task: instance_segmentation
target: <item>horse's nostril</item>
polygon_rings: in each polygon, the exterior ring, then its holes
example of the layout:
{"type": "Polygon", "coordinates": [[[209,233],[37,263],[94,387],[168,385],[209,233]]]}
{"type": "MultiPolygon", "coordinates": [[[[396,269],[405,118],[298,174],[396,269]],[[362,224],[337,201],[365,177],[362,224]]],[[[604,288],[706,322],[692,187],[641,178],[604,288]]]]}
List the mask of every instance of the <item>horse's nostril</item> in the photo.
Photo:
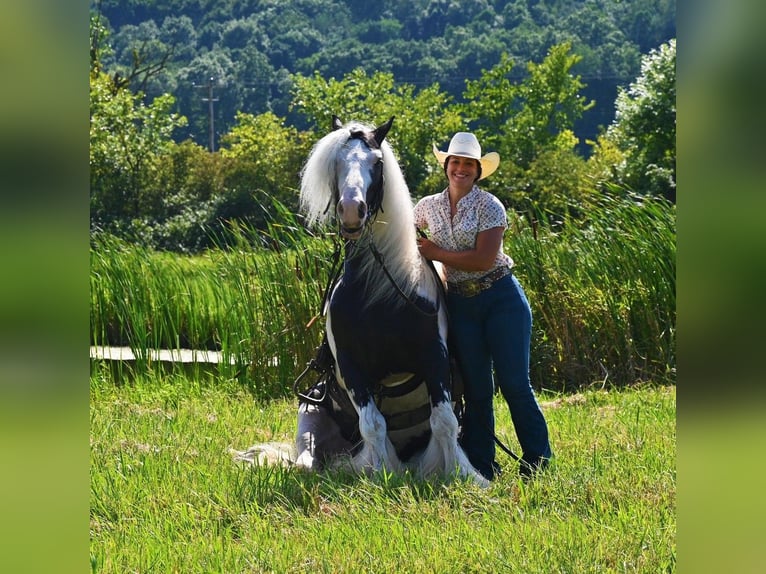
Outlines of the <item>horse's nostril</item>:
{"type": "Polygon", "coordinates": [[[364,219],[366,215],[367,211],[367,207],[365,202],[361,202],[358,207],[358,214],[360,219],[364,219]]]}
{"type": "Polygon", "coordinates": [[[342,215],[344,210],[342,202],[338,202],[337,209],[337,213],[340,215],[342,215]]]}

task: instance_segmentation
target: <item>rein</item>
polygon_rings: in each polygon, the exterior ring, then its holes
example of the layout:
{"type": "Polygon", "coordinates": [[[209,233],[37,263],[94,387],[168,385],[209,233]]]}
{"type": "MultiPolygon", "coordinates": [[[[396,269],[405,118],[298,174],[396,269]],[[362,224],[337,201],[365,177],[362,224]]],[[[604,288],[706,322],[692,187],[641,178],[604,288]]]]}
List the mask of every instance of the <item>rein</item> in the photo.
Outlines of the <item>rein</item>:
{"type": "MultiPolygon", "coordinates": [[[[384,272],[387,278],[398,294],[403,299],[420,313],[428,317],[432,317],[438,315],[440,307],[439,299],[437,299],[436,308],[433,312],[425,311],[418,306],[411,296],[408,296],[398,284],[387,267],[382,253],[377,249],[371,237],[369,240],[369,250],[384,272]]],[[[331,292],[333,288],[339,279],[342,267],[340,261],[341,242],[336,242],[336,246],[333,256],[333,265],[329,280],[324,292],[321,308],[321,314],[324,316],[331,292]]],[[[442,296],[446,299],[446,292],[435,268],[431,262],[426,260],[440,287],[442,296]]],[[[348,257],[348,244],[346,247],[348,257]]]]}
{"type": "MultiPolygon", "coordinates": [[[[324,391],[319,398],[298,390],[300,382],[305,378],[311,369],[319,373],[317,383],[324,379],[334,379],[334,359],[330,350],[325,333],[321,344],[316,350],[316,356],[310,360],[306,367],[293,383],[293,392],[301,399],[310,404],[319,405],[325,401],[330,385],[325,385],[324,391]]],[[[337,282],[340,275],[341,265],[339,265],[342,245],[340,241],[337,241],[333,255],[333,262],[328,282],[325,288],[319,313],[324,317],[332,288],[337,282]]],[[[316,315],[307,323],[307,329],[320,316],[316,315]]]]}
{"type": "MultiPolygon", "coordinates": [[[[436,307],[433,312],[425,311],[419,307],[411,297],[406,294],[396,282],[385,264],[384,258],[371,239],[369,243],[370,250],[374,257],[381,267],[389,281],[396,291],[409,305],[413,307],[421,314],[427,317],[433,317],[438,315],[440,307],[440,303],[438,297],[436,303],[436,307]]],[[[434,274],[436,270],[432,267],[434,274]]]]}
{"type": "MultiPolygon", "coordinates": [[[[316,356],[309,361],[305,368],[293,383],[293,392],[302,400],[310,404],[319,405],[325,401],[332,385],[325,385],[323,393],[319,396],[314,396],[298,390],[301,382],[308,374],[310,370],[316,371],[319,375],[317,383],[324,380],[334,379],[334,360],[325,335],[322,342],[316,350],[316,356]]],[[[369,245],[371,252],[380,265],[388,279],[402,298],[420,313],[428,317],[432,317],[438,314],[440,306],[438,299],[436,309],[433,313],[422,310],[401,288],[397,283],[386,266],[382,255],[370,237],[369,245]]],[[[333,255],[333,261],[328,281],[324,291],[320,312],[323,317],[326,313],[328,303],[332,291],[340,276],[342,268],[340,254],[344,244],[337,240],[333,255]]],[[[431,268],[441,286],[441,284],[433,264],[429,263],[431,268]]],[[[310,326],[320,315],[316,315],[306,326],[310,326]]],[[[349,247],[346,241],[346,258],[348,256],[349,247]]],[[[379,389],[377,394],[384,395],[379,389]]]]}

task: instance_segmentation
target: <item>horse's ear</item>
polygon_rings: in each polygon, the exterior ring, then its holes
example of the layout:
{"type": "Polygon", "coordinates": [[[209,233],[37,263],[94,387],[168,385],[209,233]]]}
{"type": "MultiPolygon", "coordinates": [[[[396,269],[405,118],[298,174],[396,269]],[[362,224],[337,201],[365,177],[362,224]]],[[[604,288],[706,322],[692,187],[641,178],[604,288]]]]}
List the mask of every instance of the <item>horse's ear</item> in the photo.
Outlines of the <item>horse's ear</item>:
{"type": "Polygon", "coordinates": [[[381,125],[374,130],[374,138],[379,147],[381,145],[392,125],[394,119],[393,115],[387,122],[381,125]]]}
{"type": "Polygon", "coordinates": [[[332,131],[337,130],[342,128],[342,122],[338,116],[334,115],[332,117],[332,131]]]}

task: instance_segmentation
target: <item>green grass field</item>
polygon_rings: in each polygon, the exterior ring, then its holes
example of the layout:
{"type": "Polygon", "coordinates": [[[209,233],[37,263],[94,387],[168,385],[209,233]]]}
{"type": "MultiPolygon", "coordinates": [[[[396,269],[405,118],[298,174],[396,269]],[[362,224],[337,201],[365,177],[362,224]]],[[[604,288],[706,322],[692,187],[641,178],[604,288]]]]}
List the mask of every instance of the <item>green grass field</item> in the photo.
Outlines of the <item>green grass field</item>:
{"type": "MultiPolygon", "coordinates": [[[[610,391],[594,389],[566,395],[543,394],[539,397],[549,424],[556,459],[547,472],[528,484],[517,480],[515,462],[500,451],[497,456],[506,471],[486,491],[466,483],[423,482],[407,475],[382,474],[367,478],[338,473],[317,475],[276,467],[253,467],[234,462],[230,451],[267,441],[292,442],[296,424],[294,400],[257,401],[238,382],[190,379],[180,375],[144,375],[129,383],[116,383],[107,372],[95,369],[91,378],[91,485],[90,526],[92,571],[105,573],[240,572],[384,573],[513,572],[517,573],[674,572],[676,550],[675,387],[646,385],[610,391]]],[[[498,398],[497,433],[515,452],[519,452],[507,410],[498,398]]]]}

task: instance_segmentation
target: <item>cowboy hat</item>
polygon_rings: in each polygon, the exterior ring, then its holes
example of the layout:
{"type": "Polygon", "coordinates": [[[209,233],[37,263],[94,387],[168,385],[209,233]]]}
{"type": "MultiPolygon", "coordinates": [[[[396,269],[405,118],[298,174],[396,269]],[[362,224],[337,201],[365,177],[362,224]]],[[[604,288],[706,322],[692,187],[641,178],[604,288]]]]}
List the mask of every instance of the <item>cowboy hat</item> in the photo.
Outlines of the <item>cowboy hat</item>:
{"type": "Polygon", "coordinates": [[[444,152],[438,150],[435,144],[433,144],[433,152],[442,166],[449,156],[456,156],[470,158],[479,161],[481,168],[481,175],[478,179],[483,179],[487,177],[496,170],[499,164],[500,160],[499,154],[495,152],[490,152],[483,156],[481,154],[481,148],[475,135],[465,132],[458,132],[453,137],[450,142],[448,150],[444,152]]]}

